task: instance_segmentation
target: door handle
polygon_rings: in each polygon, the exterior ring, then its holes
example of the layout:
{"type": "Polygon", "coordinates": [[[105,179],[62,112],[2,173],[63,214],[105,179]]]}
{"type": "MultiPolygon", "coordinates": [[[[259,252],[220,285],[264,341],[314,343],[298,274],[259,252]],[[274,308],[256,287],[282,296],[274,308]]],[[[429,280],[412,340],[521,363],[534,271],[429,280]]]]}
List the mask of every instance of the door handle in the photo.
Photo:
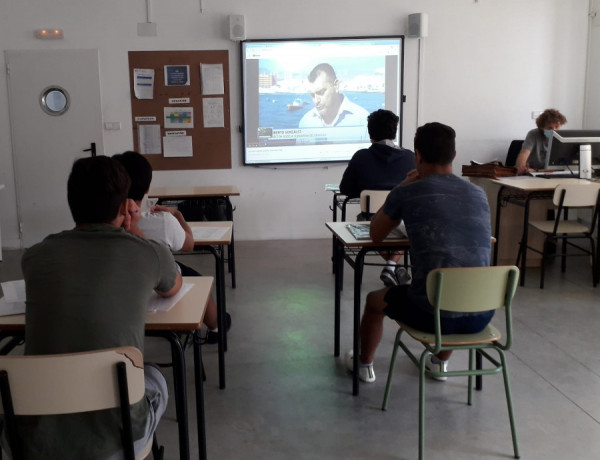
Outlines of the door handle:
{"type": "Polygon", "coordinates": [[[91,152],[91,157],[95,157],[96,155],[96,143],[94,142],[92,142],[89,149],[85,149],[82,151],[87,152],[91,152]]]}

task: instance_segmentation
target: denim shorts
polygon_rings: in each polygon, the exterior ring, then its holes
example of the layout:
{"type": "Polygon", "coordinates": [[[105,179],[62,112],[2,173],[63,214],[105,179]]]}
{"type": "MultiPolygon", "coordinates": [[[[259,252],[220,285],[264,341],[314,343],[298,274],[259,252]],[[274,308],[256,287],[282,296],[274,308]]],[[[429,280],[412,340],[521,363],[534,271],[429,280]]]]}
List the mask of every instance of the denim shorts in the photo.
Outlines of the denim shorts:
{"type": "MultiPolygon", "coordinates": [[[[433,312],[428,309],[433,307],[423,305],[426,300],[421,301],[409,293],[409,285],[392,286],[386,293],[384,299],[387,305],[384,310],[385,314],[392,319],[400,321],[413,328],[430,333],[434,333],[435,324],[433,312]]],[[[469,313],[454,317],[441,316],[441,334],[459,334],[476,333],[482,331],[490,322],[496,310],[491,310],[477,313],[469,313]]]]}

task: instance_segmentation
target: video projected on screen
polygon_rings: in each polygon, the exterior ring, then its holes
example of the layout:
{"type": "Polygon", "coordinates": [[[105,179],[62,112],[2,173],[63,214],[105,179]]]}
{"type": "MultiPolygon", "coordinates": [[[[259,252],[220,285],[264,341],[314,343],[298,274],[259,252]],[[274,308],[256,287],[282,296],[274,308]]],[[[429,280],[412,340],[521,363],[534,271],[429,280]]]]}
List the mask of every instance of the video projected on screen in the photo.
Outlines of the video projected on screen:
{"type": "Polygon", "coordinates": [[[367,124],[367,114],[379,109],[390,109],[402,119],[403,36],[392,37],[292,40],[255,40],[242,42],[242,60],[244,92],[244,164],[259,164],[348,161],[355,151],[370,146],[367,124]]]}

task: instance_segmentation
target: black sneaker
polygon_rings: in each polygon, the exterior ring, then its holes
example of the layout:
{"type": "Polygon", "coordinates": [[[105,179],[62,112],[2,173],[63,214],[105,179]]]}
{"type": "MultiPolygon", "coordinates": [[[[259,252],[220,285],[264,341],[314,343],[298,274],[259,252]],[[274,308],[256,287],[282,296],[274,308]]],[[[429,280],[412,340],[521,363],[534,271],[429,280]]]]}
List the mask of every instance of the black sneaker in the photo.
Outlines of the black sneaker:
{"type": "MultiPolygon", "coordinates": [[[[218,343],[218,332],[209,330],[207,333],[205,343],[208,344],[214,344],[218,343]]],[[[231,317],[229,313],[226,313],[225,322],[226,327],[226,331],[228,332],[231,326],[231,317]]]]}
{"type": "Polygon", "coordinates": [[[408,272],[407,269],[402,266],[397,266],[395,270],[395,275],[398,285],[403,285],[410,284],[411,282],[411,276],[408,272]]]}
{"type": "Polygon", "coordinates": [[[398,281],[395,275],[395,272],[391,270],[386,267],[385,266],[381,272],[380,277],[381,281],[383,281],[384,285],[388,287],[392,287],[398,285],[398,281]]]}

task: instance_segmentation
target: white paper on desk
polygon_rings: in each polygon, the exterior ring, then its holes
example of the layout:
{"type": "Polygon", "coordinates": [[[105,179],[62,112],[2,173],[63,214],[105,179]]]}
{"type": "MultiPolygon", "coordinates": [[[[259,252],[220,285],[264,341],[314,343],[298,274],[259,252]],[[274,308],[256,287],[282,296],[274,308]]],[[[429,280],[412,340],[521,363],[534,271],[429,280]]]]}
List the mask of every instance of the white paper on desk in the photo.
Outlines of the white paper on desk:
{"type": "Polygon", "coordinates": [[[223,64],[200,64],[201,77],[202,93],[204,95],[213,95],[224,94],[223,64]]]}
{"type": "Polygon", "coordinates": [[[25,285],[24,280],[17,280],[15,281],[11,281],[0,283],[0,285],[4,294],[4,297],[0,298],[0,316],[16,315],[25,313],[25,300],[26,296],[25,291],[25,285]]]}
{"type": "Polygon", "coordinates": [[[220,240],[224,236],[228,229],[228,227],[192,227],[193,237],[195,241],[200,240],[220,240]]]}
{"type": "Polygon", "coordinates": [[[0,316],[7,316],[21,314],[25,314],[25,302],[7,302],[3,296],[0,300],[0,316]]]}
{"type": "Polygon", "coordinates": [[[9,281],[0,283],[4,295],[4,299],[8,302],[17,302],[19,301],[24,302],[26,298],[25,284],[24,280],[17,280],[13,281],[9,281]]]}
{"type": "Polygon", "coordinates": [[[181,288],[177,294],[171,297],[164,298],[153,292],[147,308],[147,312],[164,312],[168,311],[182,298],[186,295],[189,290],[193,287],[193,283],[183,283],[181,288]]]}

